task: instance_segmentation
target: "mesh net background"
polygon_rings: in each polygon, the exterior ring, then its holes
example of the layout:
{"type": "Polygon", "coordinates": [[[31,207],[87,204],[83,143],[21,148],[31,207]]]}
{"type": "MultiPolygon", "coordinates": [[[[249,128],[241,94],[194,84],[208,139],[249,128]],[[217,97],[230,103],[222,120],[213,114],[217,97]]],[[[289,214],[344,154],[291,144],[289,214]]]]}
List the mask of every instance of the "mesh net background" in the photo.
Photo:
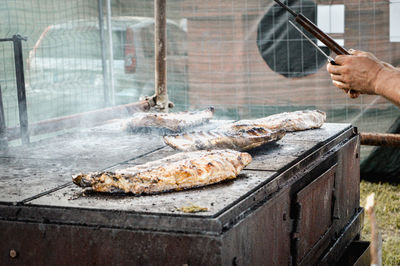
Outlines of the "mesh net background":
{"type": "MultiPolygon", "coordinates": [[[[250,0],[167,0],[167,61],[168,77],[167,81],[169,96],[176,106],[176,110],[200,109],[210,105],[216,107],[218,118],[240,119],[260,117],[280,112],[317,108],[328,112],[328,122],[350,122],[362,131],[385,132],[399,115],[399,108],[379,96],[362,96],[356,99],[350,99],[341,91],[333,86],[326,70],[326,59],[286,22],[292,18],[272,1],[250,0]]],[[[23,45],[25,77],[27,94],[29,122],[37,121],[105,107],[111,104],[121,104],[137,101],[139,97],[154,94],[154,1],[125,0],[111,1],[112,62],[108,47],[109,42],[106,15],[106,1],[90,0],[3,0],[0,6],[0,38],[11,38],[15,33],[29,38],[23,45]],[[104,22],[103,39],[99,25],[99,18],[104,22]],[[99,5],[102,1],[103,14],[99,14],[99,5]],[[109,74],[112,65],[112,80],[109,74]]],[[[373,52],[380,59],[396,66],[400,65],[400,36],[397,28],[400,22],[400,1],[330,1],[294,0],[286,4],[307,16],[345,47],[373,52]]],[[[7,127],[18,126],[18,114],[13,47],[11,42],[0,42],[0,84],[2,91],[7,127]]]]}

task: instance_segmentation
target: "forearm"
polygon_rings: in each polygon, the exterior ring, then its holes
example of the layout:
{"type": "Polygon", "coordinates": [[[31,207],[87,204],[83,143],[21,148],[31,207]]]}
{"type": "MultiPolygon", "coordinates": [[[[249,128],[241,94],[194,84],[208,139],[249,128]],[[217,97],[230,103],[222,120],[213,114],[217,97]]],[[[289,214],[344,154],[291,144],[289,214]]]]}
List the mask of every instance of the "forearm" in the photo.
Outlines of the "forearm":
{"type": "Polygon", "coordinates": [[[393,103],[400,107],[400,68],[396,68],[390,65],[386,64],[384,68],[380,72],[377,79],[375,87],[375,92],[380,95],[381,95],[393,103]]]}

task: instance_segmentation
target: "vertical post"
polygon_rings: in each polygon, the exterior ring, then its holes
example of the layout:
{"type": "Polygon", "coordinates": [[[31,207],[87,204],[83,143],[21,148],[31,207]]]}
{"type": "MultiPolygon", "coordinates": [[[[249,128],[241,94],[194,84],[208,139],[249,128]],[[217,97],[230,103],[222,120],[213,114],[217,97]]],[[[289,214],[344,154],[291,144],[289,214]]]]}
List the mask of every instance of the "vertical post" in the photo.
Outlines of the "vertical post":
{"type": "Polygon", "coordinates": [[[166,37],[166,0],[155,0],[155,13],[154,11],[155,19],[155,86],[156,102],[156,106],[160,111],[164,112],[168,112],[168,104],[167,83],[166,74],[167,70],[166,53],[166,44],[167,46],[166,37]]]}
{"type": "Polygon", "coordinates": [[[1,85],[0,88],[0,150],[7,149],[8,145],[6,132],[6,128],[4,112],[2,96],[1,85]]]}
{"type": "Polygon", "coordinates": [[[113,47],[112,30],[112,26],[111,19],[112,15],[111,4],[111,0],[107,0],[107,24],[108,38],[109,62],[109,72],[110,88],[109,92],[111,104],[114,105],[115,103],[115,90],[114,86],[113,65],[113,47]]]}
{"type": "Polygon", "coordinates": [[[19,35],[13,35],[13,41],[14,51],[15,63],[16,77],[17,87],[18,105],[19,109],[20,129],[21,139],[23,144],[29,143],[28,125],[27,106],[26,100],[25,83],[24,76],[23,59],[21,39],[26,41],[26,38],[24,38],[19,35]]]}
{"type": "Polygon", "coordinates": [[[107,73],[106,54],[106,49],[105,36],[104,29],[103,0],[98,0],[98,14],[99,24],[100,38],[101,52],[102,68],[103,80],[104,98],[104,102],[106,106],[110,106],[110,103],[109,80],[107,73]]]}

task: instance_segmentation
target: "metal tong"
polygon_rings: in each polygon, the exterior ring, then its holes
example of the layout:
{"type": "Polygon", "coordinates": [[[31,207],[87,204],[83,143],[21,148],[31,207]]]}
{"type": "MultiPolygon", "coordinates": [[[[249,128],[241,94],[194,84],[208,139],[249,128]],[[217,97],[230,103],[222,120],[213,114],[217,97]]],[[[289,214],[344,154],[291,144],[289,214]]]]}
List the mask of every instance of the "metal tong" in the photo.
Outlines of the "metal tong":
{"type": "MultiPolygon", "coordinates": [[[[311,21],[306,17],[300,13],[297,13],[286,5],[278,0],[273,0],[278,4],[290,13],[295,17],[295,21],[298,23],[306,30],[323,43],[330,49],[338,55],[351,55],[346,49],[341,46],[334,40],[320,29],[311,21]]],[[[325,55],[330,63],[337,65],[333,58],[328,55],[324,52],[307,36],[293,23],[289,21],[291,24],[297,30],[324,55],[325,55]]],[[[353,90],[348,90],[348,95],[352,98],[356,98],[361,94],[353,90]]]]}

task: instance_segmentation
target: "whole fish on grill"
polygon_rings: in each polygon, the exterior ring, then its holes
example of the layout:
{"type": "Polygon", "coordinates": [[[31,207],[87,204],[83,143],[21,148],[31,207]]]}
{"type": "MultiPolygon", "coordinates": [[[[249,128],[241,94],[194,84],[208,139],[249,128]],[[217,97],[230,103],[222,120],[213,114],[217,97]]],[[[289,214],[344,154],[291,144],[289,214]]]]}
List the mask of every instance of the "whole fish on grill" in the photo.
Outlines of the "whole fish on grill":
{"type": "Polygon", "coordinates": [[[172,135],[164,136],[164,142],[171,147],[183,151],[206,150],[215,149],[232,149],[240,151],[246,151],[260,146],[266,143],[281,139],[285,134],[285,130],[270,130],[266,128],[258,127],[252,127],[252,128],[233,130],[214,130],[202,132],[195,132],[172,135]]]}
{"type": "Polygon", "coordinates": [[[174,133],[181,132],[188,128],[197,126],[209,121],[213,117],[214,109],[213,107],[210,107],[205,110],[201,111],[186,112],[168,113],[156,113],[140,112],[136,113],[123,124],[123,128],[126,130],[134,133],[139,132],[146,132],[157,131],[163,133],[174,133]]]}
{"type": "Polygon", "coordinates": [[[73,176],[73,182],[77,185],[83,187],[91,187],[94,191],[101,192],[111,192],[141,194],[150,194],[168,191],[185,189],[213,184],[224,180],[236,178],[242,169],[251,162],[252,158],[248,153],[244,153],[231,150],[216,150],[212,151],[198,151],[187,153],[179,153],[159,160],[112,172],[96,172],[84,174],[80,174],[73,176]]]}
{"type": "Polygon", "coordinates": [[[222,149],[226,148],[244,151],[258,147],[268,142],[276,141],[282,138],[287,132],[317,128],[322,126],[326,118],[326,114],[318,110],[311,111],[310,110],[281,113],[262,118],[251,120],[242,120],[226,125],[224,125],[214,130],[203,132],[194,132],[164,136],[164,142],[173,148],[184,151],[188,151],[210,149],[222,149]]]}
{"type": "Polygon", "coordinates": [[[311,129],[316,128],[320,128],[326,120],[326,113],[322,111],[318,110],[303,110],[301,111],[287,112],[276,114],[261,118],[252,120],[241,120],[231,124],[224,127],[234,130],[245,129],[249,128],[258,127],[266,128],[274,130],[278,129],[282,129],[288,132],[299,131],[311,129]]]}

